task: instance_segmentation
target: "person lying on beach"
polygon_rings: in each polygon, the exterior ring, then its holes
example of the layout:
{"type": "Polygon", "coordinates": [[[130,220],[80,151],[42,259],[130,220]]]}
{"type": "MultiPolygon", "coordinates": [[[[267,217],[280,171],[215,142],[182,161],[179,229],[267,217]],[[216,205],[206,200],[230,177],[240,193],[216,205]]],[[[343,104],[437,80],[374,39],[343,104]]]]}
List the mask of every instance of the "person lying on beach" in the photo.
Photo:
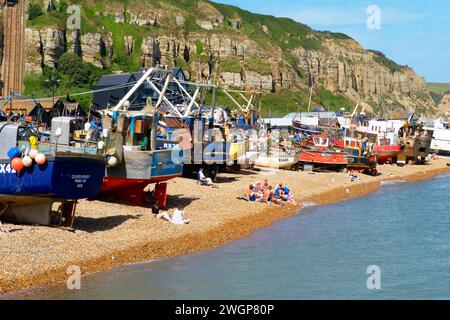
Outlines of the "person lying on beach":
{"type": "Polygon", "coordinates": [[[158,219],[169,221],[171,221],[171,218],[166,211],[163,211],[160,209],[159,202],[157,199],[154,204],[153,204],[151,208],[153,216],[158,219]]]}
{"type": "Polygon", "coordinates": [[[167,211],[161,211],[159,207],[159,205],[157,205],[158,201],[156,201],[152,208],[152,212],[155,217],[155,218],[174,223],[175,224],[189,224],[190,220],[186,218],[186,215],[183,210],[180,210],[177,208],[172,216],[169,215],[167,211]]]}
{"type": "Polygon", "coordinates": [[[173,215],[172,216],[170,221],[175,224],[189,224],[190,222],[190,220],[186,218],[186,216],[183,210],[176,209],[173,215]]]}

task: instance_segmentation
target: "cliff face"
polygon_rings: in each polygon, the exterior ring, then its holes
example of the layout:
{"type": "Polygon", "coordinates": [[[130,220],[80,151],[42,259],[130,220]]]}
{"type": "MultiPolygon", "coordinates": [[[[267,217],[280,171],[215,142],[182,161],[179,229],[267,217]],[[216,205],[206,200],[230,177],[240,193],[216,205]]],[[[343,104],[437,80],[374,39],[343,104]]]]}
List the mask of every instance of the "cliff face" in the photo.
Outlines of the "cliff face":
{"type": "Polygon", "coordinates": [[[414,108],[419,111],[432,111],[436,108],[426,88],[424,79],[420,77],[407,67],[398,67],[394,69],[379,62],[386,58],[376,53],[364,50],[358,43],[352,40],[346,40],[326,39],[323,43],[323,49],[318,51],[299,48],[294,51],[300,62],[300,66],[305,70],[313,83],[322,83],[330,91],[343,93],[348,97],[363,104],[372,101],[366,107],[370,109],[396,104],[404,106],[410,110],[414,108]]]}
{"type": "MultiPolygon", "coordinates": [[[[114,70],[125,70],[158,63],[173,66],[181,66],[193,81],[212,77],[224,86],[239,87],[275,92],[285,89],[306,91],[312,82],[316,91],[322,86],[333,93],[340,93],[355,103],[360,103],[378,111],[396,107],[403,107],[409,110],[417,109],[429,113],[436,112],[436,107],[425,87],[424,80],[407,67],[398,66],[380,53],[366,51],[355,41],[343,35],[316,32],[291,20],[252,14],[234,7],[193,0],[169,1],[129,1],[124,5],[122,1],[98,1],[96,6],[90,1],[82,1],[83,21],[81,31],[68,30],[55,23],[31,23],[26,30],[27,73],[41,72],[44,65],[55,67],[62,54],[67,51],[75,52],[86,61],[100,67],[110,67],[114,70]]],[[[53,1],[53,6],[48,5],[47,0],[45,10],[57,10],[59,1],[53,1]]]]}
{"type": "Polygon", "coordinates": [[[448,94],[444,94],[441,101],[438,106],[438,114],[441,116],[446,116],[449,120],[450,118],[450,93],[446,93],[448,94]]]}

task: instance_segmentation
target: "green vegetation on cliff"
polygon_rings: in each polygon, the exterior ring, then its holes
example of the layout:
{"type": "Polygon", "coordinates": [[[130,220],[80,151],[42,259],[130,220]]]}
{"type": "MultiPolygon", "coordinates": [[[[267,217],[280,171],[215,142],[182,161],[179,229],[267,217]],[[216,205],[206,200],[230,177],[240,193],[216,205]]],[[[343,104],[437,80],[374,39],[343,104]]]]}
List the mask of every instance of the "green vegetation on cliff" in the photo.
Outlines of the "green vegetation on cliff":
{"type": "Polygon", "coordinates": [[[426,84],[427,88],[429,91],[431,96],[436,103],[440,102],[444,94],[450,93],[450,83],[439,83],[427,82],[426,84]]]}

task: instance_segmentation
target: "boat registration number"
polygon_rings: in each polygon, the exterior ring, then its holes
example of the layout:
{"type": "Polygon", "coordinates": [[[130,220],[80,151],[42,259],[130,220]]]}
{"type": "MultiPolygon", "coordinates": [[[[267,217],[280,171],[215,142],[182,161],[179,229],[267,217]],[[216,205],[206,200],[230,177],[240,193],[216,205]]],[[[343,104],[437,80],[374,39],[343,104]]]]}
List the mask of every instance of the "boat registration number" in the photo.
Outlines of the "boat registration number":
{"type": "Polygon", "coordinates": [[[90,180],[91,176],[89,175],[72,175],[71,177],[74,182],[75,183],[77,188],[80,189],[84,188],[85,184],[90,180]]]}
{"type": "Polygon", "coordinates": [[[0,174],[12,174],[16,173],[16,170],[12,168],[10,164],[0,164],[0,174]]]}

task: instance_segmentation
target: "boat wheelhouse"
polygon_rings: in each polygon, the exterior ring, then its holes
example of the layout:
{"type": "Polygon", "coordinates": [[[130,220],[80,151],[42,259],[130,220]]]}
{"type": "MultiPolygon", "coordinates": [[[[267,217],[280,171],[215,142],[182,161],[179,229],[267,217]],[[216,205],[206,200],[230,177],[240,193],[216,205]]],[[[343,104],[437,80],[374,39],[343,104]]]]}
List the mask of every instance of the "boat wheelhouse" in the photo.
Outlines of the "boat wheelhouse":
{"type": "Polygon", "coordinates": [[[348,162],[347,169],[367,173],[373,175],[377,174],[376,166],[377,168],[377,157],[370,148],[370,143],[368,143],[368,139],[366,140],[362,140],[350,137],[346,137],[344,141],[345,141],[345,149],[348,162]]]}
{"type": "Polygon", "coordinates": [[[399,143],[401,146],[401,151],[398,157],[398,161],[404,163],[425,164],[426,159],[430,152],[432,137],[424,128],[422,124],[414,124],[407,122],[399,131],[399,143]]]}

